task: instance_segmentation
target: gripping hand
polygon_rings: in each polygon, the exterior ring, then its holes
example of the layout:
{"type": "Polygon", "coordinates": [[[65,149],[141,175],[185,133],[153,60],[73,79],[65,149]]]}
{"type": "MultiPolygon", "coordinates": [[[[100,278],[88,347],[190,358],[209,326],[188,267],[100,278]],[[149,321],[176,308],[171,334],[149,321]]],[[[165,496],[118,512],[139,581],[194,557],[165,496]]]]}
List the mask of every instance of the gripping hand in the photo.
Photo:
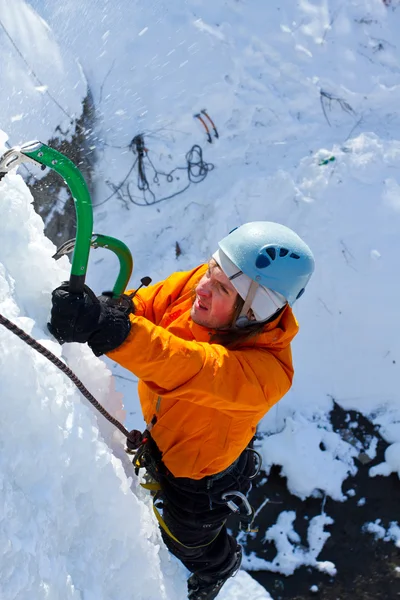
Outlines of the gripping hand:
{"type": "Polygon", "coordinates": [[[69,282],[65,282],[53,291],[52,298],[51,318],[47,328],[60,343],[71,342],[88,343],[95,355],[99,356],[114,349],[123,343],[129,333],[131,325],[127,312],[117,306],[109,305],[107,297],[103,296],[98,299],[89,287],[85,286],[82,293],[71,293],[68,288],[69,282]]]}

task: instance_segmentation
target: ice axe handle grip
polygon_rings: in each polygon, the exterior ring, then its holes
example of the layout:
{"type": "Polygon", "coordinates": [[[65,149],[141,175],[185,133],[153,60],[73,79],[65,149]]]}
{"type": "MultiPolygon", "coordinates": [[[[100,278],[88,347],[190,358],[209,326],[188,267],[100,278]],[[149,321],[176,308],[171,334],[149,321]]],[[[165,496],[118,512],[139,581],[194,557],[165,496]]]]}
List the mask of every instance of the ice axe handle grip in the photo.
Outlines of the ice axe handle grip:
{"type": "Polygon", "coordinates": [[[71,275],[70,277],[69,284],[69,292],[72,293],[78,294],[83,293],[84,289],[85,281],[85,277],[84,275],[80,276],[75,275],[71,275]]]}

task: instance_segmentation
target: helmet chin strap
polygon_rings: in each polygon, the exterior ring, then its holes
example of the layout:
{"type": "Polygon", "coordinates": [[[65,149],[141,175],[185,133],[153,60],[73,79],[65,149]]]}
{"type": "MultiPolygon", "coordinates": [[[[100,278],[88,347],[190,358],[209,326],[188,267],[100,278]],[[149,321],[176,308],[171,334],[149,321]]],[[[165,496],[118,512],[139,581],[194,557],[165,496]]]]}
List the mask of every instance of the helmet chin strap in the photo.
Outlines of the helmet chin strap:
{"type": "Polygon", "coordinates": [[[233,325],[238,328],[243,328],[249,325],[251,322],[247,316],[247,314],[252,304],[259,286],[258,282],[252,280],[243,306],[239,316],[236,321],[237,322],[233,325]]]}

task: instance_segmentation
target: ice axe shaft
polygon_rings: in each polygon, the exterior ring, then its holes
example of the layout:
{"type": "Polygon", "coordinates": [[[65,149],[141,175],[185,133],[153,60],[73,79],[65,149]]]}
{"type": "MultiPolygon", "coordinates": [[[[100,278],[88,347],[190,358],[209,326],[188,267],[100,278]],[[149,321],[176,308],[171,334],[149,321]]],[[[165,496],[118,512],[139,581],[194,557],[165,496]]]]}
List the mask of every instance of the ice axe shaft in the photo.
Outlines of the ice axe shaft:
{"type": "MultiPolygon", "coordinates": [[[[110,249],[118,256],[120,263],[120,271],[113,289],[114,295],[119,295],[123,293],[131,275],[133,267],[133,261],[130,251],[124,243],[111,237],[92,234],[93,224],[93,210],[89,191],[83,175],[73,162],[64,155],[39,141],[33,141],[18,147],[11,148],[0,159],[0,178],[19,165],[25,162],[31,162],[44,168],[48,167],[55,171],[63,178],[70,190],[75,206],[77,226],[77,236],[71,248],[70,241],[65,243],[73,252],[71,271],[69,283],[69,291],[75,293],[83,293],[89,257],[90,247],[102,247],[110,249]]],[[[57,253],[58,257],[67,252],[61,248],[57,253]]]]}
{"type": "Polygon", "coordinates": [[[83,292],[85,281],[89,255],[93,224],[93,215],[91,199],[88,188],[82,174],[72,161],[57,151],[37,141],[23,145],[20,149],[21,154],[40,164],[48,167],[54,170],[64,179],[70,190],[75,206],[77,225],[77,235],[76,242],[72,259],[72,264],[69,285],[69,291],[75,293],[83,292]]]}
{"type": "MultiPolygon", "coordinates": [[[[118,257],[120,267],[119,274],[112,291],[114,296],[117,297],[121,295],[125,290],[131,275],[133,268],[133,260],[130,252],[127,246],[121,241],[113,237],[100,234],[92,234],[90,242],[90,246],[95,249],[99,247],[105,248],[110,250],[118,257]]],[[[52,258],[58,259],[62,256],[70,253],[74,250],[76,243],[76,239],[74,238],[63,243],[57,250],[57,251],[52,258]]]]}

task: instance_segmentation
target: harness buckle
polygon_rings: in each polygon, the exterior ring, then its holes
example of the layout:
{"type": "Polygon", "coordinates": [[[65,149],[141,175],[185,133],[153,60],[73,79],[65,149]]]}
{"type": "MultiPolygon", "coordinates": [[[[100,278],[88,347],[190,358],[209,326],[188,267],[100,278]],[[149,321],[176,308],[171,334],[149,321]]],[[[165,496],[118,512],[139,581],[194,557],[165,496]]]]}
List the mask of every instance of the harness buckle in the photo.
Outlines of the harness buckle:
{"type": "Polygon", "coordinates": [[[149,476],[155,481],[159,481],[160,471],[160,465],[154,453],[154,443],[147,429],[143,434],[140,445],[134,455],[132,461],[136,475],[138,475],[140,469],[144,468],[149,476]]]}

